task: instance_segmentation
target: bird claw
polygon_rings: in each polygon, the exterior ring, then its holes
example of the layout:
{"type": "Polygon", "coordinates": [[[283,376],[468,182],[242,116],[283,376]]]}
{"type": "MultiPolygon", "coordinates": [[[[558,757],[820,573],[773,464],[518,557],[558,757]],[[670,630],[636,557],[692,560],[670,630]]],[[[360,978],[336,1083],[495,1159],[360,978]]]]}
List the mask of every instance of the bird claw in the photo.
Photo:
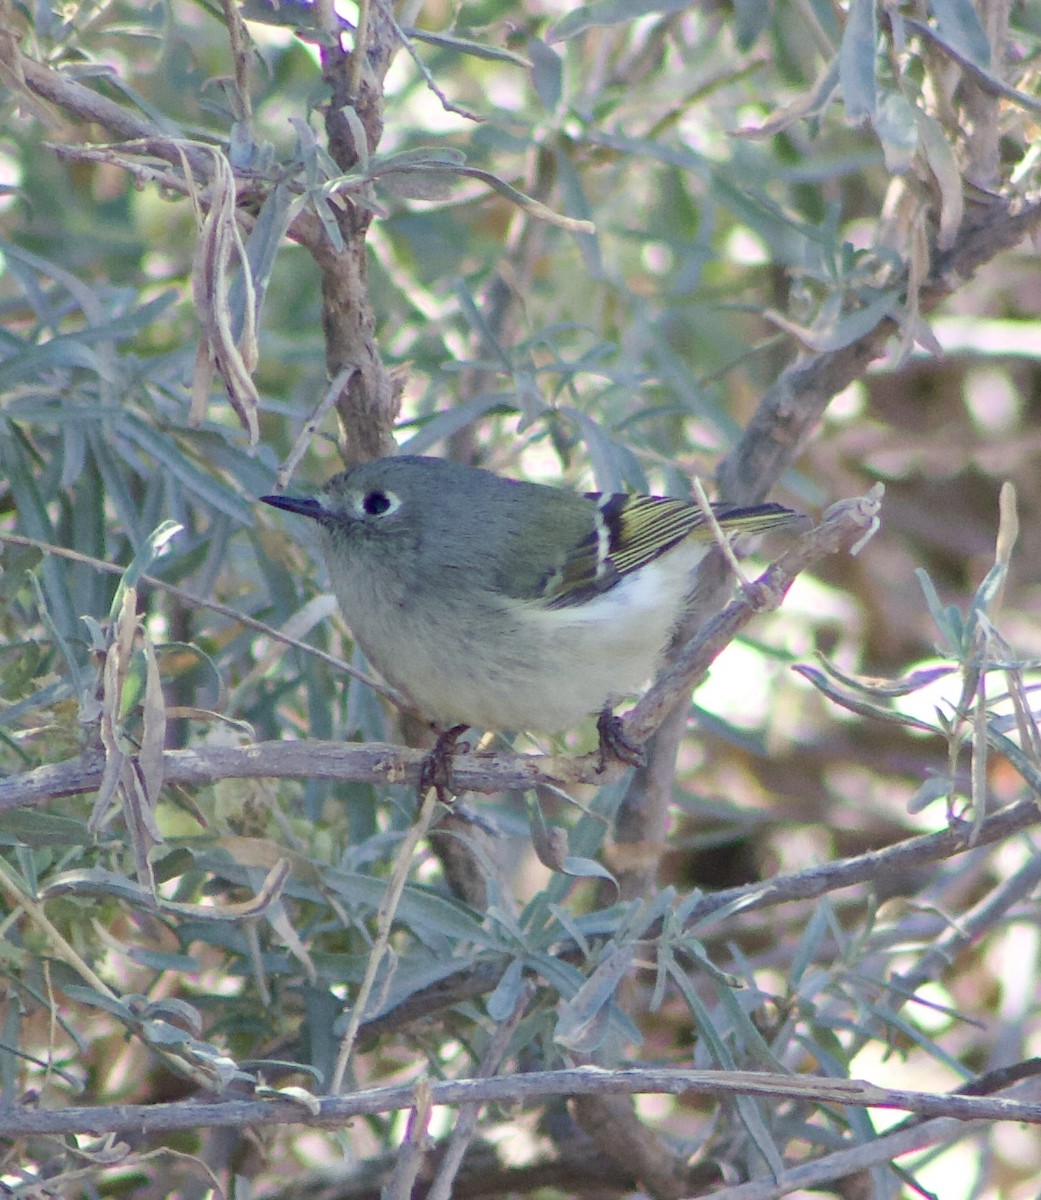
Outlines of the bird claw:
{"type": "Polygon", "coordinates": [[[452,776],[452,766],[455,755],[470,748],[465,744],[457,744],[460,736],[469,727],[464,724],[459,724],[439,733],[435,744],[423,761],[420,770],[418,790],[421,799],[432,786],[436,790],[438,801],[446,805],[450,804],[455,795],[452,776]]]}
{"type": "Polygon", "coordinates": [[[625,738],[622,732],[623,724],[621,718],[614,714],[609,707],[605,707],[598,716],[597,722],[600,762],[597,773],[602,773],[612,759],[634,767],[644,766],[645,756],[643,748],[632,743],[625,738]]]}

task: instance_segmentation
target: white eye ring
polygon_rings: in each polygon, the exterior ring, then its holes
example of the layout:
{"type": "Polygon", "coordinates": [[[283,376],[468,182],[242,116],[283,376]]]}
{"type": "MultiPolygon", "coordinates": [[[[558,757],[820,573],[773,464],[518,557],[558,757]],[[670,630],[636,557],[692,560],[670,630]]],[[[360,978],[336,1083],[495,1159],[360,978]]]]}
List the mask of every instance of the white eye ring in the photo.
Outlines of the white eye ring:
{"type": "Polygon", "coordinates": [[[390,515],[396,511],[401,505],[401,499],[394,493],[378,487],[373,487],[362,493],[357,494],[354,499],[354,508],[358,517],[365,519],[373,519],[390,515]]]}

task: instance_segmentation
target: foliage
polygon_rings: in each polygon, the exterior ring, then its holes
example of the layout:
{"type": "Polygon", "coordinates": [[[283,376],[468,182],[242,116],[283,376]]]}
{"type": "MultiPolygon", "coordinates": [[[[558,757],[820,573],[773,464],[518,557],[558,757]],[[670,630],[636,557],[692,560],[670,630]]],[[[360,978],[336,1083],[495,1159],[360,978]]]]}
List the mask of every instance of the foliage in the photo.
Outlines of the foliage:
{"type": "MultiPolygon", "coordinates": [[[[1041,791],[1041,745],[1031,701],[1037,678],[1039,313],[1035,229],[1038,6],[934,0],[929,5],[617,3],[363,6],[338,19],[326,3],[186,4],[3,5],[0,399],[0,766],[4,1099],[26,1112],[88,1105],[112,1117],[110,1138],[11,1137],[0,1170],[13,1194],[190,1195],[212,1190],[407,1196],[425,1133],[446,1149],[433,1195],[464,1194],[749,1194],[720,1180],[836,1189],[856,1171],[864,1194],[895,1195],[909,1176],[949,1197],[1032,1195],[1041,1141],[1007,1126],[881,1129],[879,1114],[797,1086],[782,1098],[624,1097],[624,1067],[692,1068],[848,1079],[931,1092],[1004,1089],[1038,1050],[1035,803],[1041,791]],[[741,503],[774,494],[811,512],[885,482],[881,530],[861,553],[824,559],[723,655],[672,738],[668,721],[649,746],[649,768],[592,785],[509,790],[416,820],[415,790],[372,757],[364,770],[309,742],[277,779],[248,769],[258,743],[308,738],[361,747],[405,738],[393,709],[343,669],[366,670],[332,604],[312,533],[255,505],[283,471],[299,489],[392,442],[576,487],[685,493],[697,473],[741,503]],[[500,1075],[514,1104],[486,1105],[456,1142],[424,1099],[424,1083],[500,1075]],[[587,1063],[620,1091],[521,1107],[527,1075],[587,1063]],[[334,1081],[343,1092],[410,1084],[345,1128],[308,1129],[334,1081]],[[252,1101],[251,1123],[276,1125],[263,1141],[166,1108],[186,1098],[252,1101]],[[111,1105],[140,1105],[172,1125],[120,1125],[111,1105]]],[[[573,756],[593,745],[587,728],[540,749],[573,756]]]]}

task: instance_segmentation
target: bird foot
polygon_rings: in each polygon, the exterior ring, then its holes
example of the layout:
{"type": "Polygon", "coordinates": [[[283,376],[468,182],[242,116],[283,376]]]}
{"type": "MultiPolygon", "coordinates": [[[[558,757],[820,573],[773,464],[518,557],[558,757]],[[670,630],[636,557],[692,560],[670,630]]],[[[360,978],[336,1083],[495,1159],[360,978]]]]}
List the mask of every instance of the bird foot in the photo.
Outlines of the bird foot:
{"type": "Polygon", "coordinates": [[[461,724],[439,733],[434,746],[421,764],[418,792],[421,799],[431,787],[436,788],[438,801],[446,805],[450,804],[455,794],[452,777],[452,764],[456,754],[469,748],[465,743],[458,745],[458,739],[469,726],[461,724]]]}
{"type": "Polygon", "coordinates": [[[598,772],[602,773],[612,759],[634,767],[644,766],[645,758],[643,748],[632,743],[625,738],[622,732],[623,722],[609,707],[605,707],[599,714],[597,721],[600,761],[598,772]]]}

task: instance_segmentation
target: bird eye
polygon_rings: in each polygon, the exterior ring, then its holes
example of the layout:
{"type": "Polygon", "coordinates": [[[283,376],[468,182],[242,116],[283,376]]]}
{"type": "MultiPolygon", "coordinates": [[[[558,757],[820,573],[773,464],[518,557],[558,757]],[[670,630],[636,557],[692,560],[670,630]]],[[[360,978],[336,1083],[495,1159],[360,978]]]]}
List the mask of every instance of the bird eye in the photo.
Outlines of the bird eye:
{"type": "Polygon", "coordinates": [[[384,491],[375,490],[365,494],[362,500],[362,508],[367,515],[376,516],[386,513],[392,506],[392,500],[384,491]]]}

